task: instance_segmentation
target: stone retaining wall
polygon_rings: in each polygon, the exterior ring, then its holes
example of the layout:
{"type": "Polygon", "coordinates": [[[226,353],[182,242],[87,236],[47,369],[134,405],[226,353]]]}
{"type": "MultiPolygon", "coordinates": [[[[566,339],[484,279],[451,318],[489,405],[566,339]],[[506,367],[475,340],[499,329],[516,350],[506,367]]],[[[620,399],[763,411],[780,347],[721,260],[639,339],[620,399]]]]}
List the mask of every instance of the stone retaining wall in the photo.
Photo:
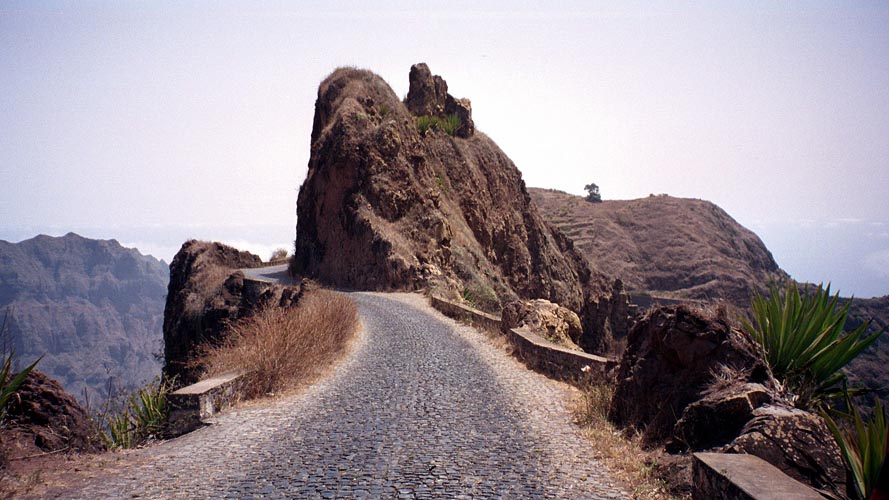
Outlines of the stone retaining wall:
{"type": "Polygon", "coordinates": [[[694,453],[693,474],[694,487],[692,500],[825,500],[813,489],[788,476],[784,472],[762,459],[753,455],[744,454],[694,453]]]}
{"type": "Polygon", "coordinates": [[[500,318],[452,301],[431,295],[431,303],[433,307],[448,316],[479,327],[490,332],[504,335],[514,348],[514,354],[529,367],[550,377],[577,385],[591,381],[603,381],[608,373],[617,365],[617,361],[592,354],[571,350],[546,340],[526,329],[503,329],[500,318]]]}

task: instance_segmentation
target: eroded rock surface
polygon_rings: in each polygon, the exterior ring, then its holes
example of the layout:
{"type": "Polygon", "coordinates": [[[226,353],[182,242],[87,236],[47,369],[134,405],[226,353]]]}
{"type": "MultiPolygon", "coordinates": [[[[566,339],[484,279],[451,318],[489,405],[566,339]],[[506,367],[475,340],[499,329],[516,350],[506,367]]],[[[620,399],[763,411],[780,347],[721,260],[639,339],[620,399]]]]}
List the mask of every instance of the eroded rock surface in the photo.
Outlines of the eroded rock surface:
{"type": "Polygon", "coordinates": [[[516,299],[546,299],[579,313],[586,333],[580,346],[592,351],[609,344],[609,338],[626,334],[627,318],[614,306],[626,300],[602,274],[592,272],[567,238],[544,223],[530,199],[518,169],[491,139],[479,132],[449,135],[437,130],[420,135],[415,120],[417,114],[439,115],[450,111],[446,83],[421,64],[411,70],[411,90],[404,105],[379,75],[356,69],[338,69],[319,85],[308,173],[299,193],[297,235],[293,267],[296,272],[328,284],[364,290],[407,290],[430,288],[445,295],[471,294],[477,302],[499,305],[516,299]]]}
{"type": "Polygon", "coordinates": [[[581,350],[577,344],[580,340],[583,332],[579,317],[573,311],[543,299],[537,299],[528,301],[515,301],[504,306],[501,317],[503,328],[510,329],[525,326],[533,332],[551,341],[576,350],[581,350]]]}
{"type": "MultiPolygon", "coordinates": [[[[34,369],[8,401],[8,412],[0,436],[5,453],[14,453],[11,447],[17,447],[26,454],[34,450],[48,452],[91,452],[104,450],[105,446],[87,412],[57,381],[34,369]]],[[[0,463],[4,459],[0,455],[0,463]]]]}
{"type": "Polygon", "coordinates": [[[288,307],[297,303],[301,295],[302,285],[290,286],[272,283],[256,286],[256,282],[248,281],[239,269],[257,266],[262,260],[254,255],[222,244],[190,240],[185,243],[174,258],[170,268],[170,280],[164,317],[165,375],[176,380],[177,385],[182,386],[197,382],[201,369],[192,363],[203,344],[214,342],[224,334],[229,324],[236,320],[250,315],[261,307],[269,306],[288,307]]]}
{"type": "MultiPolygon", "coordinates": [[[[644,438],[649,443],[663,443],[673,438],[674,429],[688,407],[710,395],[711,399],[706,403],[725,410],[730,408],[735,398],[731,391],[722,391],[721,403],[715,400],[720,385],[719,372],[730,372],[728,384],[760,383],[767,384],[770,378],[753,345],[746,336],[720,319],[708,318],[685,307],[680,306],[654,309],[634,326],[628,336],[627,347],[618,369],[616,390],[608,417],[617,424],[642,429],[644,438]]],[[[686,425],[679,428],[685,433],[693,433],[692,444],[702,444],[730,440],[732,436],[718,436],[723,431],[706,426],[686,425]],[[708,428],[714,435],[702,435],[708,428]]],[[[704,401],[691,411],[704,415],[713,413],[703,409],[704,401]]],[[[752,402],[748,398],[748,405],[761,400],[757,395],[752,402]]],[[[741,403],[740,412],[751,413],[741,403]]]]}
{"type": "Polygon", "coordinates": [[[820,416],[784,405],[769,405],[755,410],[752,418],[744,427],[740,435],[724,450],[733,453],[746,453],[756,455],[782,470],[787,474],[816,488],[825,490],[845,498],[846,473],[839,448],[823,420],[820,416]]]}

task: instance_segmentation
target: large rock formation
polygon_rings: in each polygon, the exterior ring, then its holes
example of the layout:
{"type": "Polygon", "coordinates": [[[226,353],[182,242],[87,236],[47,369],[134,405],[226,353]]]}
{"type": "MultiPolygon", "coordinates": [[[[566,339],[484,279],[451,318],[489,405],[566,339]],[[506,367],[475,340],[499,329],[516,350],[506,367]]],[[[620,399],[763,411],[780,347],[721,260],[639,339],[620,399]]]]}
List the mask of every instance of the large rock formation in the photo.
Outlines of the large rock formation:
{"type": "Polygon", "coordinates": [[[379,75],[356,69],[338,69],[320,84],[316,105],[308,174],[299,192],[296,248],[292,266],[295,272],[338,286],[374,290],[435,289],[442,293],[473,295],[476,302],[501,303],[519,298],[544,298],[581,314],[585,333],[581,346],[588,349],[603,348],[611,337],[626,334],[626,316],[615,312],[626,300],[601,273],[592,273],[568,239],[545,224],[532,204],[518,169],[490,138],[473,129],[468,102],[448,96],[446,83],[421,64],[411,69],[410,92],[404,105],[379,75]],[[454,113],[464,118],[454,137],[436,130],[420,135],[415,114],[440,116],[454,113]]]}
{"type": "Polygon", "coordinates": [[[204,344],[216,342],[224,335],[229,324],[241,318],[251,315],[261,307],[270,306],[288,307],[296,304],[301,296],[302,285],[288,286],[269,284],[248,283],[240,269],[258,266],[262,262],[258,256],[219,243],[190,240],[183,244],[170,266],[170,279],[164,316],[163,330],[165,362],[163,371],[166,376],[173,379],[178,387],[197,382],[202,368],[194,363],[204,344]]]}
{"type": "MultiPolygon", "coordinates": [[[[574,241],[578,250],[592,265],[609,275],[621,278],[632,300],[640,307],[648,307],[653,302],[670,303],[676,300],[712,301],[723,300],[742,311],[749,310],[753,290],[764,292],[770,281],[780,282],[790,278],[777,264],[761,240],[752,232],[740,225],[718,206],[704,200],[675,198],[663,195],[634,200],[607,200],[601,203],[589,203],[582,197],[552,190],[529,188],[528,193],[546,221],[561,230],[574,241]]],[[[883,369],[889,361],[889,335],[885,335],[851,363],[848,370],[853,383],[867,388],[885,401],[889,402],[889,370],[883,369]]],[[[889,296],[879,298],[853,299],[847,329],[851,329],[874,317],[870,335],[889,325],[889,296]]]]}
{"type": "Polygon", "coordinates": [[[92,240],[70,233],[62,237],[39,236],[15,244],[0,240],[0,322],[6,314],[7,334],[11,336],[20,366],[25,366],[42,354],[38,369],[60,381],[68,392],[81,398],[87,389],[94,404],[105,396],[109,378],[120,389],[135,387],[160,374],[160,364],[156,358],[162,347],[161,337],[164,301],[169,271],[163,262],[122,246],[116,240],[92,240]]]}
{"type": "Polygon", "coordinates": [[[837,446],[820,417],[791,407],[783,397],[750,340],[718,315],[712,316],[680,306],[655,308],[636,324],[629,334],[627,347],[618,370],[616,389],[608,417],[618,425],[638,429],[649,446],[664,446],[671,452],[711,450],[754,454],[780,468],[790,475],[817,488],[837,493],[845,488],[845,477],[837,446]]]}
{"type": "Polygon", "coordinates": [[[757,406],[771,399],[750,395],[752,388],[744,387],[727,391],[732,386],[751,384],[770,384],[770,376],[749,339],[722,319],[706,317],[683,306],[655,308],[634,326],[627,337],[627,346],[618,368],[616,389],[608,417],[618,425],[635,427],[643,431],[644,440],[650,444],[684,440],[689,444],[721,445],[730,441],[735,435],[717,436],[690,435],[696,431],[721,433],[725,430],[708,424],[700,425],[689,421],[695,414],[718,417],[739,431],[746,421],[737,422],[739,412],[751,419],[752,404],[757,406]],[[689,406],[720,390],[724,396],[710,405],[721,412],[698,407],[679,428],[679,436],[673,432],[689,406]],[[719,385],[719,373],[728,374],[723,377],[729,388],[719,385]],[[740,404],[721,404],[727,399],[737,399],[740,404]],[[737,410],[730,415],[728,409],[737,410]]]}

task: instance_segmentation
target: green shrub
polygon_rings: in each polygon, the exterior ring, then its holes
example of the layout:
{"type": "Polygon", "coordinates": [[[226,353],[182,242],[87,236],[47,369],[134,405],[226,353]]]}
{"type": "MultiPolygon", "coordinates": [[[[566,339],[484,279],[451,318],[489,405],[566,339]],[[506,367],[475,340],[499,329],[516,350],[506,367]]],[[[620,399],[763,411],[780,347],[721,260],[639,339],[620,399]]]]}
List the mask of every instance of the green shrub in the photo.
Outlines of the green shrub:
{"type": "Polygon", "coordinates": [[[0,368],[0,422],[4,421],[6,414],[6,406],[9,399],[21,385],[42,357],[38,359],[10,379],[12,363],[14,356],[14,352],[9,352],[4,358],[2,368],[0,368]]]}
{"type": "Polygon", "coordinates": [[[114,414],[107,418],[108,433],[103,432],[102,436],[109,447],[126,448],[131,448],[145,442],[152,437],[157,437],[163,430],[168,415],[167,396],[170,391],[170,383],[157,378],[155,380],[138,389],[127,398],[127,403],[120,413],[114,414]]]}
{"type": "Polygon", "coordinates": [[[425,135],[430,130],[440,130],[445,132],[449,135],[454,136],[462,124],[460,118],[455,114],[451,114],[443,119],[435,116],[430,116],[426,115],[417,117],[416,120],[417,129],[420,134],[425,135]]]}
{"type": "Polygon", "coordinates": [[[846,466],[852,477],[857,496],[861,500],[869,498],[884,464],[887,441],[888,421],[886,411],[878,400],[875,409],[873,418],[867,422],[862,416],[858,408],[847,398],[848,405],[852,409],[848,414],[839,413],[842,418],[840,425],[826,412],[821,412],[841,451],[846,466]]]}
{"type": "Polygon", "coordinates": [[[795,404],[802,408],[809,408],[835,395],[837,386],[845,378],[841,369],[878,338],[882,332],[866,337],[865,332],[870,323],[866,322],[852,332],[843,332],[850,305],[848,302],[837,311],[839,294],[830,297],[830,285],[825,289],[820,285],[810,293],[807,286],[801,293],[795,282],[788,282],[782,297],[778,287],[771,284],[768,299],[756,292],[752,304],[756,326],[747,321],[743,321],[745,328],[752,334],[773,374],[796,399],[795,404]]]}
{"type": "Polygon", "coordinates": [[[462,124],[460,118],[455,114],[449,114],[441,122],[441,129],[451,136],[454,136],[461,125],[462,124]]]}
{"type": "Polygon", "coordinates": [[[0,355],[3,359],[2,367],[0,367],[0,423],[2,423],[6,415],[6,406],[11,396],[17,391],[29,374],[40,360],[42,356],[28,366],[13,377],[10,377],[15,355],[12,345],[12,340],[9,325],[10,311],[8,308],[4,313],[3,320],[0,324],[0,355]]]}

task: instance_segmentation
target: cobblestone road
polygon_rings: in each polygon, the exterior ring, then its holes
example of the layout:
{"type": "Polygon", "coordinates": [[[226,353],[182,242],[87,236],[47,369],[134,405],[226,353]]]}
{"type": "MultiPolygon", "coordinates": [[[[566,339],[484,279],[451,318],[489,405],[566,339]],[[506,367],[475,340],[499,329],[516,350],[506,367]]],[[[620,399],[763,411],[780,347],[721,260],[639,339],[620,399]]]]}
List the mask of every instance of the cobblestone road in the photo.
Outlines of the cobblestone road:
{"type": "Polygon", "coordinates": [[[432,310],[420,295],[355,293],[364,326],[350,356],[333,373],[304,392],[272,404],[235,410],[218,417],[215,424],[181,438],[137,452],[120,471],[104,473],[79,491],[66,494],[74,498],[359,498],[424,499],[453,498],[549,498],[594,499],[629,498],[628,494],[591,458],[565,407],[570,392],[565,386],[529,371],[487,341],[481,332],[459,325],[432,310]]]}

